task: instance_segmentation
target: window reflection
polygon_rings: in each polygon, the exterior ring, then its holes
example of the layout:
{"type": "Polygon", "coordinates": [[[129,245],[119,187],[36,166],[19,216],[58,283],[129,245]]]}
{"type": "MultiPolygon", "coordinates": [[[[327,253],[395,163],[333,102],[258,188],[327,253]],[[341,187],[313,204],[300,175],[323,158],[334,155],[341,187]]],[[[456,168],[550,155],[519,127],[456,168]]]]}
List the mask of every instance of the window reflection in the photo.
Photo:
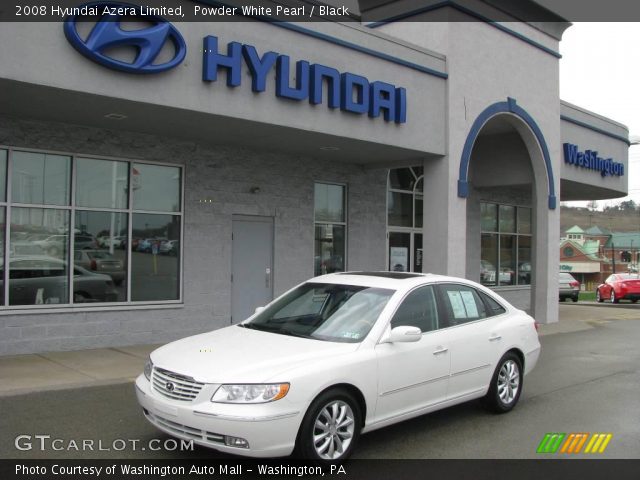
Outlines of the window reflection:
{"type": "Polygon", "coordinates": [[[78,158],[76,168],[76,205],[85,207],[114,208],[123,209],[128,207],[128,164],[125,162],[78,158]]]}
{"type": "Polygon", "coordinates": [[[331,273],[345,271],[345,259],[344,257],[346,249],[345,234],[345,225],[320,224],[315,225],[315,261],[314,272],[315,276],[331,273]]]}
{"type": "Polygon", "coordinates": [[[180,187],[181,181],[179,168],[175,167],[136,163],[132,167],[132,176],[131,181],[133,192],[133,208],[137,210],[155,211],[162,212],[176,212],[180,210],[180,187]]]}
{"type": "Polygon", "coordinates": [[[65,210],[34,208],[13,208],[11,214],[9,257],[9,305],[28,305],[68,303],[68,261],[67,257],[68,247],[69,212],[65,210]]]}
{"type": "Polygon", "coordinates": [[[315,221],[338,222],[345,222],[344,205],[344,187],[340,185],[316,183],[314,195],[315,209],[315,221]]]}
{"type": "Polygon", "coordinates": [[[139,214],[133,213],[132,238],[130,250],[131,258],[131,301],[174,300],[179,298],[179,281],[180,217],[173,215],[151,214],[139,214]]]}
{"type": "Polygon", "coordinates": [[[12,156],[12,201],[18,203],[58,205],[69,205],[70,173],[70,157],[64,156],[29,152],[13,151],[12,156]]]}
{"type": "Polygon", "coordinates": [[[7,157],[7,150],[0,150],[0,202],[4,202],[6,199],[6,179],[7,157]]]}
{"type": "Polygon", "coordinates": [[[127,294],[127,243],[128,215],[124,213],[89,211],[76,211],[75,218],[75,224],[76,232],[74,236],[74,265],[93,273],[106,276],[113,282],[115,294],[106,301],[125,301],[127,294]]]}

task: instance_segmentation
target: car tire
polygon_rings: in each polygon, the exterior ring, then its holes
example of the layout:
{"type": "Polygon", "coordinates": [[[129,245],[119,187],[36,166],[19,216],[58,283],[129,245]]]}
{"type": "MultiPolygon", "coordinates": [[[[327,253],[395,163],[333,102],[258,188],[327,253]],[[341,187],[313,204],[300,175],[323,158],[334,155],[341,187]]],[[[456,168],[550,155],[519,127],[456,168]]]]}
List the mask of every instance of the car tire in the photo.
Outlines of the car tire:
{"type": "Polygon", "coordinates": [[[508,412],[514,408],[518,401],[523,387],[523,374],[522,363],[519,357],[513,352],[507,352],[500,360],[492,377],[489,389],[484,399],[485,406],[490,410],[496,413],[504,413],[508,412]]]}
{"type": "Polygon", "coordinates": [[[76,291],[78,292],[74,292],[74,303],[85,303],[91,299],[91,297],[88,293],[80,291],[76,291]]]}
{"type": "Polygon", "coordinates": [[[572,301],[575,303],[577,303],[579,299],[579,297],[578,296],[574,296],[573,298],[572,296],[572,301]]]}
{"type": "Polygon", "coordinates": [[[596,302],[600,303],[604,302],[604,298],[602,298],[599,288],[598,290],[597,288],[596,293],[596,302]]]}
{"type": "Polygon", "coordinates": [[[321,394],[312,402],[305,415],[300,428],[296,444],[296,455],[302,458],[319,462],[334,462],[344,460],[350,456],[359,438],[362,423],[361,410],[359,404],[349,392],[343,389],[332,389],[321,394]]]}
{"type": "Polygon", "coordinates": [[[611,291],[610,300],[612,304],[619,303],[619,299],[617,299],[615,295],[615,291],[612,289],[611,291]]]}

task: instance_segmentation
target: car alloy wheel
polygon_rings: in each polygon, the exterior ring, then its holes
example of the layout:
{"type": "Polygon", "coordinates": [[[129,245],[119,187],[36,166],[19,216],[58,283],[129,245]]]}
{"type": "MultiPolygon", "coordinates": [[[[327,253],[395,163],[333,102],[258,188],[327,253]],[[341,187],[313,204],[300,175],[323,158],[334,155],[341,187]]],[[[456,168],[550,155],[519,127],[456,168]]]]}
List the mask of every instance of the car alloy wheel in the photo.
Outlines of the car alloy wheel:
{"type": "Polygon", "coordinates": [[[611,303],[618,303],[618,301],[615,296],[615,292],[612,288],[610,298],[611,303]]]}
{"type": "Polygon", "coordinates": [[[340,458],[347,450],[353,438],[354,432],[354,415],[350,406],[345,402],[341,400],[334,400],[325,406],[320,412],[315,420],[313,434],[313,441],[316,454],[321,458],[325,460],[335,460],[340,458]]]}
{"type": "Polygon", "coordinates": [[[359,438],[362,423],[360,406],[351,393],[341,388],[335,388],[322,393],[312,402],[303,419],[298,436],[296,448],[297,454],[303,458],[324,462],[332,462],[346,459],[352,452],[359,438]]]}
{"type": "Polygon", "coordinates": [[[600,303],[601,303],[605,300],[601,297],[600,291],[598,288],[596,291],[596,301],[600,303]]]}
{"type": "Polygon", "coordinates": [[[512,403],[517,396],[519,390],[520,376],[519,368],[514,360],[507,360],[501,367],[498,375],[497,386],[498,395],[501,401],[506,405],[512,403]]]}
{"type": "Polygon", "coordinates": [[[497,413],[505,413],[514,408],[518,401],[522,390],[523,381],[522,364],[520,358],[512,351],[506,353],[500,360],[494,374],[487,394],[484,399],[485,405],[491,410],[497,413]]]}

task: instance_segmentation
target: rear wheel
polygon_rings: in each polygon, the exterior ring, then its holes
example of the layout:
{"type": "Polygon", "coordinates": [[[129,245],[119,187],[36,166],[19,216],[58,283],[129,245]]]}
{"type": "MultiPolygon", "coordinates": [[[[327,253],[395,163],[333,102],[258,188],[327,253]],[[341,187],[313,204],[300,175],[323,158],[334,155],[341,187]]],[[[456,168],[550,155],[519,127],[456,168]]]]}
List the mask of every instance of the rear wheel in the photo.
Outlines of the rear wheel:
{"type": "Polygon", "coordinates": [[[315,399],[309,408],[302,423],[297,440],[297,449],[300,456],[307,459],[327,462],[344,460],[351,454],[360,435],[361,413],[358,403],[348,391],[341,389],[334,389],[324,393],[315,399]]]}
{"type": "Polygon", "coordinates": [[[615,291],[613,289],[611,290],[610,299],[611,303],[617,303],[619,302],[619,298],[618,300],[615,295],[615,291]]]}
{"type": "Polygon", "coordinates": [[[505,413],[513,409],[517,403],[521,393],[523,382],[522,364],[518,356],[513,352],[507,352],[500,360],[492,378],[490,387],[488,392],[484,399],[485,405],[491,410],[497,413],[505,413]]]}
{"type": "Polygon", "coordinates": [[[599,288],[598,290],[597,288],[596,293],[596,301],[600,303],[604,302],[604,298],[602,298],[599,288]]]}

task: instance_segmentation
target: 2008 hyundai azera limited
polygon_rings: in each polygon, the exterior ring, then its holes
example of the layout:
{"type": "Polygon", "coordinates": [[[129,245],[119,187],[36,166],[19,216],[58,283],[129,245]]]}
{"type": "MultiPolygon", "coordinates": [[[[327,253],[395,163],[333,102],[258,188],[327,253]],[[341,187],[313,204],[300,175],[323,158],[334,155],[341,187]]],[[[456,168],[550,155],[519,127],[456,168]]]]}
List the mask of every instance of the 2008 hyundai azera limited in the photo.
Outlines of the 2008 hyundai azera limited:
{"type": "Polygon", "coordinates": [[[149,422],[165,433],[225,452],[256,457],[299,456],[320,461],[344,459],[352,453],[360,434],[482,396],[489,407],[496,412],[507,412],[515,406],[521,394],[524,375],[534,367],[541,351],[534,319],[483,286],[467,280],[434,275],[387,272],[353,272],[319,276],[288,291],[242,323],[170,343],[152,352],[144,371],[136,380],[137,397],[149,422]]]}

